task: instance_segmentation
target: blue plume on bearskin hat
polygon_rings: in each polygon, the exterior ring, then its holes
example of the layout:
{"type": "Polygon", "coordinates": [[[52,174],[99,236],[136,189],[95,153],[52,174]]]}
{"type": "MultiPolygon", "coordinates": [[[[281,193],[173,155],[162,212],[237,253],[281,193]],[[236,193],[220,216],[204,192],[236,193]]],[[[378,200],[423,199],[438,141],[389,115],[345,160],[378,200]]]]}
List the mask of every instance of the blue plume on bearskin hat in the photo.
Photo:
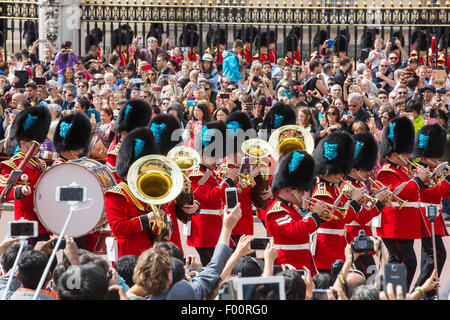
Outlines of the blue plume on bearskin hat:
{"type": "Polygon", "coordinates": [[[328,175],[342,173],[346,175],[350,172],[353,166],[354,148],[354,141],[349,133],[342,131],[334,131],[321,140],[313,153],[316,169],[316,175],[328,175]]]}
{"type": "Polygon", "coordinates": [[[154,135],[148,127],[138,127],[128,133],[124,140],[122,141],[121,146],[118,153],[116,167],[117,172],[119,176],[123,178],[127,175],[129,169],[134,162],[138,159],[144,156],[154,154],[159,154],[159,148],[157,143],[156,143],[154,135]]]}
{"type": "Polygon", "coordinates": [[[412,153],[414,146],[414,141],[415,137],[414,128],[413,124],[409,118],[405,116],[400,117],[396,117],[389,121],[389,122],[385,127],[383,131],[381,140],[380,145],[380,156],[385,157],[395,152],[401,154],[408,153],[412,153]]]}
{"type": "Polygon", "coordinates": [[[305,151],[295,150],[286,155],[279,164],[272,183],[272,192],[275,192],[285,187],[290,187],[299,189],[303,191],[308,191],[314,181],[315,162],[312,156],[305,151]]]}
{"type": "MultiPolygon", "coordinates": [[[[228,135],[231,140],[233,140],[233,144],[234,152],[239,152],[241,149],[241,144],[245,141],[244,136],[240,137],[237,135],[242,134],[243,136],[246,131],[252,128],[252,124],[250,116],[246,112],[242,112],[236,111],[229,114],[225,120],[226,126],[227,124],[228,135]]],[[[246,135],[245,138],[251,138],[246,135]]],[[[256,133],[255,136],[256,138],[256,133]]]]}
{"type": "Polygon", "coordinates": [[[267,129],[267,136],[268,138],[273,130],[285,125],[296,125],[296,114],[294,110],[290,105],[280,102],[279,102],[269,109],[269,111],[265,117],[262,124],[262,129],[267,129]]]}
{"type": "Polygon", "coordinates": [[[206,155],[213,158],[217,159],[221,159],[225,157],[227,150],[227,146],[230,142],[229,136],[227,134],[227,127],[224,121],[210,121],[203,126],[201,132],[196,135],[196,139],[194,147],[199,149],[201,155],[206,155]],[[221,139],[221,144],[215,143],[217,139],[221,139]]]}
{"type": "Polygon", "coordinates": [[[377,160],[378,154],[378,144],[375,139],[373,135],[369,132],[365,132],[363,133],[352,135],[355,142],[353,162],[353,168],[360,170],[371,171],[375,165],[377,160]]]}
{"type": "Polygon", "coordinates": [[[29,140],[30,141],[34,140],[40,143],[44,142],[47,136],[51,121],[51,116],[50,112],[48,108],[44,106],[40,107],[30,107],[24,110],[17,115],[14,121],[10,130],[10,138],[15,139],[29,140]]]}
{"type": "MultiPolygon", "coordinates": [[[[182,134],[178,135],[178,139],[172,140],[172,135],[175,130],[181,128],[179,120],[174,116],[170,114],[166,113],[160,113],[151,120],[150,125],[150,129],[153,133],[156,141],[159,146],[160,153],[165,156],[168,152],[168,151],[177,145],[182,141],[182,134]]],[[[175,134],[174,138],[177,136],[175,134]]]]}
{"type": "Polygon", "coordinates": [[[150,105],[147,101],[140,99],[131,99],[120,111],[117,120],[114,125],[114,131],[119,133],[123,131],[129,132],[135,128],[142,126],[148,126],[151,120],[152,110],[150,105]]]}
{"type": "Polygon", "coordinates": [[[426,125],[419,129],[415,137],[414,149],[411,158],[423,157],[432,158],[441,158],[444,153],[447,140],[446,131],[439,123],[435,123],[426,125]]]}
{"type": "Polygon", "coordinates": [[[87,152],[89,146],[92,126],[89,118],[83,113],[72,113],[72,114],[62,117],[57,124],[53,138],[54,150],[59,153],[65,151],[83,149],[83,153],[87,152]]]}

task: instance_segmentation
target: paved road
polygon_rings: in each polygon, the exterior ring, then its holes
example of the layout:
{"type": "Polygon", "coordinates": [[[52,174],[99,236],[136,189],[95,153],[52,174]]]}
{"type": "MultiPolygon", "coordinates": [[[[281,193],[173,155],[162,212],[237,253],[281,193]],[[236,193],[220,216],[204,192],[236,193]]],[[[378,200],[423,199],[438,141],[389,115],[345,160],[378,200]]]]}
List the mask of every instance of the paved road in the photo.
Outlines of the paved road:
{"type": "MultiPolygon", "coordinates": [[[[4,211],[0,219],[0,239],[3,239],[5,237],[7,228],[7,222],[14,220],[13,211],[4,211]]],[[[450,264],[449,260],[450,258],[448,257],[441,276],[441,287],[444,287],[447,282],[450,281],[450,264]]],[[[185,237],[181,234],[181,238],[185,255],[192,255],[196,256],[196,261],[200,261],[199,257],[194,248],[190,247],[186,245],[185,237]]],[[[255,237],[263,237],[267,236],[266,231],[264,227],[259,221],[257,223],[255,220],[255,237]]],[[[413,285],[419,273],[420,257],[420,240],[416,240],[414,244],[415,251],[418,258],[418,266],[413,283],[413,285]]],[[[449,256],[450,256],[450,237],[445,237],[444,242],[449,256]]],[[[257,251],[257,256],[262,256],[264,251],[257,251]]],[[[179,222],[180,230],[182,230],[182,224],[179,222]]]]}

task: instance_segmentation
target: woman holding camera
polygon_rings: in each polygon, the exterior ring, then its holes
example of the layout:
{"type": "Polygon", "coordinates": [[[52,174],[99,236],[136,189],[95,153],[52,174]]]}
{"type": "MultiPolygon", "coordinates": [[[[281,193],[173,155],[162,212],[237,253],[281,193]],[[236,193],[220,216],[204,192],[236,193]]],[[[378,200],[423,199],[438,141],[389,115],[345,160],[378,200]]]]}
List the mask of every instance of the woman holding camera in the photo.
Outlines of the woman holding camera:
{"type": "Polygon", "coordinates": [[[211,55],[206,53],[207,54],[204,54],[201,60],[200,67],[200,72],[198,76],[198,79],[199,83],[203,77],[212,87],[212,91],[217,93],[218,91],[218,86],[217,86],[219,78],[218,72],[216,67],[214,63],[213,64],[213,59],[211,55]]]}
{"type": "MultiPolygon", "coordinates": [[[[69,83],[65,79],[66,67],[70,67],[72,71],[72,78],[73,76],[74,65],[79,62],[77,55],[73,52],[72,47],[72,43],[69,41],[67,41],[62,44],[60,52],[56,55],[55,59],[54,64],[58,66],[58,87],[62,87],[64,83],[69,83]]],[[[75,85],[74,79],[71,80],[75,85]]]]}
{"type": "Polygon", "coordinates": [[[315,133],[316,141],[317,143],[323,138],[333,132],[333,131],[342,129],[342,125],[340,122],[341,117],[339,109],[335,106],[330,106],[326,111],[325,115],[321,118],[320,123],[315,133]]]}
{"type": "Polygon", "coordinates": [[[186,130],[183,136],[185,139],[184,145],[191,147],[194,147],[195,137],[196,135],[201,133],[203,127],[209,120],[209,113],[206,104],[200,103],[195,105],[192,109],[190,120],[188,122],[186,130]]]}

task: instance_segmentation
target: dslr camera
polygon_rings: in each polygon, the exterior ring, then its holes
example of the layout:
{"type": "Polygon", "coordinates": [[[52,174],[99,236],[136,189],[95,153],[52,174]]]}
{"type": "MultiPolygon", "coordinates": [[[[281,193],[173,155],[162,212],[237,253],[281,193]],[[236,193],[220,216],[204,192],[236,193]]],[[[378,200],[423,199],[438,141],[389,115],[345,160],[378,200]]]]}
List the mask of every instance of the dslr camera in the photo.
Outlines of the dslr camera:
{"type": "Polygon", "coordinates": [[[351,244],[352,249],[356,252],[361,253],[373,253],[375,252],[374,245],[373,241],[366,235],[365,230],[359,230],[358,236],[354,238],[351,244]]]}

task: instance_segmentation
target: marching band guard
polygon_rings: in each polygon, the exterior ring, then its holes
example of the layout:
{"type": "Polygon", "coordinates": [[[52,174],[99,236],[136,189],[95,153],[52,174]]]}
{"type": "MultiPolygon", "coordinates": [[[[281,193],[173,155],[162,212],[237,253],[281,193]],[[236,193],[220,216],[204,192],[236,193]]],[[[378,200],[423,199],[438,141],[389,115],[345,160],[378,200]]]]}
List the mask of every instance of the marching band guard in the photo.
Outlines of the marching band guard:
{"type": "MultiPolygon", "coordinates": [[[[446,260],[446,250],[442,238],[449,235],[442,215],[442,211],[440,207],[441,200],[449,197],[450,185],[450,176],[447,175],[440,183],[433,187],[428,187],[420,190],[420,209],[423,223],[421,245],[421,260],[420,273],[415,286],[421,286],[431,274],[435,266],[434,266],[431,223],[426,214],[427,207],[431,205],[436,206],[438,215],[434,221],[434,226],[437,262],[437,278],[440,275],[446,260]]],[[[433,171],[436,166],[438,159],[442,157],[446,143],[446,132],[443,127],[436,123],[423,126],[417,133],[412,158],[420,158],[419,166],[420,165],[433,171]]],[[[432,297],[437,293],[434,289],[433,291],[426,294],[432,297]]]]}
{"type": "MultiPolygon", "coordinates": [[[[243,235],[253,235],[254,231],[253,224],[253,220],[252,195],[251,190],[256,184],[255,179],[261,171],[261,167],[254,167],[252,172],[244,173],[239,173],[240,168],[244,155],[241,149],[244,139],[253,136],[247,131],[252,129],[251,120],[247,113],[241,112],[232,112],[225,120],[231,140],[229,144],[233,146],[233,151],[228,153],[226,161],[221,164],[216,172],[219,178],[223,178],[228,171],[233,170],[239,174],[239,179],[235,181],[238,192],[238,201],[241,205],[242,216],[236,225],[232,232],[232,238],[235,243],[239,243],[239,238],[243,235]]],[[[271,192],[264,192],[260,195],[263,201],[270,197],[271,192]]],[[[256,132],[253,130],[254,136],[256,136],[256,132]]]]}
{"type": "Polygon", "coordinates": [[[339,196],[339,191],[338,184],[342,181],[343,177],[349,173],[352,167],[354,152],[354,145],[352,137],[347,133],[343,131],[335,131],[320,141],[313,154],[315,165],[316,174],[319,179],[311,198],[313,204],[319,200],[332,205],[331,213],[335,218],[321,224],[313,237],[312,252],[317,270],[320,272],[329,272],[333,263],[338,259],[345,260],[345,248],[347,244],[345,236],[345,226],[361,208],[359,204],[363,195],[362,189],[355,189],[352,193],[352,199],[349,203],[349,207],[345,211],[338,208],[341,203],[334,204],[339,196]]]}
{"type": "Polygon", "coordinates": [[[116,163],[118,154],[121,144],[127,133],[140,126],[148,126],[152,115],[152,109],[147,101],[139,99],[130,99],[127,105],[120,110],[118,117],[114,125],[113,131],[115,131],[118,136],[119,141],[109,150],[107,154],[106,165],[112,172],[117,181],[120,181],[121,179],[116,170],[116,163]]]}
{"type": "Polygon", "coordinates": [[[390,206],[385,206],[377,220],[381,219],[381,223],[377,224],[377,235],[381,237],[389,252],[388,263],[404,263],[407,269],[407,284],[409,290],[417,265],[417,261],[413,246],[414,240],[422,238],[422,220],[420,210],[417,204],[419,200],[419,191],[425,187],[424,181],[427,181],[430,177],[430,173],[428,169],[422,168],[418,170],[416,176],[413,178],[405,167],[410,156],[414,148],[414,126],[409,118],[403,116],[392,119],[386,126],[382,134],[380,146],[380,156],[385,159],[385,163],[380,169],[377,174],[377,179],[383,186],[389,186],[392,192],[401,184],[405,182],[402,190],[396,195],[401,199],[409,201],[401,208],[399,203],[392,202],[390,206]]]}
{"type": "MultiPolygon", "coordinates": [[[[92,127],[89,119],[84,113],[72,113],[60,119],[55,129],[53,137],[54,149],[58,154],[58,158],[54,161],[52,165],[64,163],[68,161],[77,159],[86,154],[89,147],[90,135],[92,127]]],[[[75,239],[78,247],[94,252],[95,248],[95,244],[98,237],[98,231],[75,239]]]]}
{"type": "MultiPolygon", "coordinates": [[[[353,161],[353,166],[350,172],[343,181],[340,188],[342,193],[348,190],[345,194],[344,199],[355,188],[366,188],[364,181],[367,181],[369,176],[375,165],[378,157],[378,144],[375,140],[372,134],[367,132],[367,133],[354,134],[353,138],[355,142],[355,149],[353,161]]],[[[361,205],[361,209],[346,226],[346,235],[347,243],[351,243],[356,236],[358,236],[360,230],[364,230],[367,236],[372,236],[371,220],[375,217],[379,215],[389,194],[387,190],[377,193],[374,197],[378,200],[369,208],[361,205]]],[[[376,271],[374,256],[366,254],[358,257],[354,263],[357,269],[364,273],[367,278],[376,271]]]]}
{"type": "Polygon", "coordinates": [[[302,198],[309,190],[313,182],[314,176],[314,161],[311,155],[303,151],[293,151],[283,158],[278,167],[277,172],[273,180],[272,192],[277,195],[276,200],[271,203],[267,211],[266,220],[266,227],[270,236],[273,237],[274,245],[277,250],[277,258],[275,262],[278,265],[289,263],[297,269],[309,268],[313,277],[317,272],[310,250],[309,237],[324,221],[325,204],[319,201],[312,208],[313,212],[303,216],[300,210],[302,203],[302,198]]]}
{"type": "MultiPolygon", "coordinates": [[[[159,153],[166,156],[170,149],[182,142],[181,132],[177,136],[176,130],[182,128],[177,118],[170,114],[162,113],[153,118],[150,123],[150,129],[152,132],[159,147],[159,153]]],[[[180,204],[181,208],[177,208],[178,198],[164,205],[164,210],[169,216],[170,220],[170,224],[172,227],[172,234],[169,241],[172,242],[183,252],[180,233],[177,218],[177,210],[181,210],[184,216],[198,213],[200,209],[199,203],[195,201],[191,204],[186,203],[180,204]]]]}
{"type": "Polygon", "coordinates": [[[226,154],[227,135],[226,134],[227,127],[223,121],[210,121],[204,125],[201,134],[199,134],[196,140],[196,145],[200,149],[201,161],[200,165],[189,173],[189,177],[194,195],[194,199],[200,203],[200,212],[192,217],[191,221],[186,224],[184,233],[187,237],[187,245],[194,247],[198,253],[200,257],[202,265],[206,266],[211,259],[220,233],[222,224],[221,209],[222,202],[225,202],[225,189],[229,187],[237,187],[234,182],[237,178],[237,172],[234,170],[229,170],[222,181],[218,178],[215,172],[217,166],[222,160],[226,154]]]}
{"type": "Polygon", "coordinates": [[[155,215],[150,209],[148,205],[137,199],[130,190],[127,181],[127,173],[132,164],[138,159],[147,155],[159,153],[159,148],[151,131],[146,127],[139,127],[127,134],[123,141],[117,157],[117,174],[123,179],[119,184],[105,192],[105,209],[108,222],[113,234],[113,237],[117,239],[118,253],[118,258],[125,255],[134,255],[138,256],[144,251],[152,247],[153,243],[151,236],[151,230],[155,215]]]}
{"type": "MultiPolygon", "coordinates": [[[[0,163],[1,174],[0,179],[0,193],[7,185],[7,181],[12,171],[17,169],[34,141],[39,143],[43,143],[47,135],[50,126],[51,118],[51,114],[47,107],[30,107],[19,113],[16,117],[12,125],[10,133],[11,139],[16,139],[20,150],[8,160],[4,161],[0,163]]],[[[18,220],[22,218],[31,221],[38,221],[38,237],[30,239],[33,245],[40,241],[50,240],[49,233],[39,220],[34,210],[34,190],[40,176],[47,168],[46,162],[39,158],[35,154],[30,159],[16,185],[7,196],[7,201],[14,201],[14,219],[18,220]]]]}

